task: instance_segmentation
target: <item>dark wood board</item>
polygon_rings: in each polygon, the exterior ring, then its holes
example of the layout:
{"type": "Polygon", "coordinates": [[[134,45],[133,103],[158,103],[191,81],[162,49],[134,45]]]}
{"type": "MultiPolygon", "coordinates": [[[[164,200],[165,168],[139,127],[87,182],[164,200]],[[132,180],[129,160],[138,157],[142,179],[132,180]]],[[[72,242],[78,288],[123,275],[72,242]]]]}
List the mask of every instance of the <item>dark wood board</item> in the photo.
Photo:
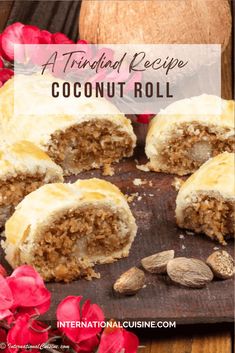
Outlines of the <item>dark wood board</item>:
{"type": "MultiPolygon", "coordinates": [[[[202,235],[189,235],[176,227],[174,215],[176,191],[172,184],[174,176],[158,173],[147,173],[137,170],[134,158],[144,163],[143,148],[139,146],[134,157],[115,165],[115,176],[106,178],[118,186],[126,194],[138,193],[142,200],[135,199],[130,205],[138,225],[138,233],[131,250],[129,257],[118,261],[112,264],[95,266],[101,274],[101,278],[88,281],[84,279],[73,282],[69,284],[53,283],[47,284],[52,294],[52,304],[49,312],[44,316],[45,320],[55,320],[55,311],[59,302],[68,295],[81,295],[85,298],[90,298],[92,302],[98,303],[103,309],[106,317],[121,320],[163,320],[172,319],[177,321],[177,324],[190,324],[222,322],[233,322],[234,302],[233,280],[219,281],[214,281],[203,289],[188,289],[174,285],[165,275],[147,275],[147,287],[142,289],[137,295],[130,297],[116,297],[112,290],[112,285],[117,277],[132,266],[139,266],[141,258],[162,250],[174,249],[177,256],[195,257],[205,260],[215,247],[224,248],[202,235]],[[133,181],[137,177],[148,182],[141,186],[134,186],[133,181]],[[184,235],[184,239],[179,238],[180,233],[184,235]],[[153,186],[148,186],[151,180],[153,186]]],[[[82,173],[79,178],[102,177],[99,171],[82,173]]],[[[225,248],[229,253],[233,254],[233,243],[231,240],[225,248]]]]}
{"type": "MultiPolygon", "coordinates": [[[[57,305],[60,300],[67,295],[82,295],[101,305],[107,318],[138,320],[145,320],[176,319],[177,324],[196,323],[206,323],[232,321],[234,310],[233,306],[234,298],[233,280],[212,282],[205,289],[187,289],[173,285],[166,276],[147,275],[147,287],[143,289],[135,296],[122,298],[115,296],[112,290],[112,285],[118,276],[131,267],[139,264],[141,258],[162,250],[174,249],[177,256],[195,257],[205,260],[215,247],[222,247],[201,235],[188,235],[176,227],[174,215],[176,191],[172,184],[174,176],[163,174],[141,172],[136,167],[134,159],[144,161],[144,157],[140,158],[143,149],[139,149],[133,159],[126,160],[115,166],[115,176],[106,178],[114,183],[126,194],[138,193],[143,198],[139,201],[135,199],[130,206],[137,221],[138,227],[138,233],[128,258],[120,260],[112,264],[96,266],[97,270],[101,273],[101,279],[91,281],[82,280],[69,284],[51,284],[47,287],[53,291],[53,301],[51,310],[47,317],[51,319],[57,305]],[[149,181],[141,186],[135,186],[132,181],[136,178],[149,181]],[[184,240],[179,238],[179,234],[185,234],[184,240]],[[152,188],[148,184],[152,181],[152,188]]],[[[101,176],[99,172],[88,172],[79,177],[86,178],[96,176],[101,176]]],[[[229,253],[233,254],[233,242],[231,241],[226,248],[229,253]]]]}
{"type": "MultiPolygon", "coordinates": [[[[121,273],[130,267],[137,264],[142,257],[164,249],[174,249],[177,256],[191,256],[204,259],[213,251],[214,247],[222,248],[218,244],[211,241],[202,235],[186,235],[184,231],[177,229],[174,218],[174,210],[176,193],[175,189],[171,186],[174,176],[152,173],[145,173],[136,169],[134,159],[138,159],[141,163],[145,161],[143,147],[139,147],[133,158],[124,161],[115,166],[115,176],[105,178],[119,186],[124,193],[129,194],[138,192],[142,199],[134,202],[130,205],[139,226],[138,234],[130,252],[130,257],[109,265],[96,266],[96,268],[101,274],[101,279],[91,281],[81,280],[68,284],[48,284],[48,288],[52,291],[52,303],[50,311],[44,316],[45,320],[53,321],[55,317],[55,310],[59,301],[67,295],[82,295],[101,305],[107,318],[140,320],[151,319],[155,320],[166,319],[175,319],[178,324],[187,324],[225,322],[232,322],[234,314],[234,299],[233,280],[221,281],[214,281],[203,289],[187,289],[173,285],[165,276],[147,275],[147,286],[134,297],[118,298],[113,295],[112,284],[121,273]],[[151,188],[148,184],[137,187],[132,182],[134,178],[146,179],[154,184],[151,188]],[[179,234],[185,234],[184,240],[179,238],[179,234]],[[154,193],[154,198],[148,195],[154,193]]],[[[0,25],[2,31],[5,25],[17,21],[38,25],[42,28],[64,32],[76,40],[77,24],[77,18],[80,6],[79,1],[72,2],[68,1],[39,1],[0,1],[1,20],[0,25]]],[[[223,56],[222,65],[223,70],[222,93],[223,98],[230,98],[234,96],[232,80],[233,72],[232,46],[233,41],[231,36],[230,44],[223,56]]],[[[85,178],[96,176],[104,178],[99,171],[84,173],[78,177],[85,178]]],[[[225,249],[231,254],[233,253],[233,243],[231,240],[225,249]]],[[[146,129],[139,126],[138,136],[143,138],[146,129]]],[[[0,259],[3,254],[0,249],[0,259]]]]}

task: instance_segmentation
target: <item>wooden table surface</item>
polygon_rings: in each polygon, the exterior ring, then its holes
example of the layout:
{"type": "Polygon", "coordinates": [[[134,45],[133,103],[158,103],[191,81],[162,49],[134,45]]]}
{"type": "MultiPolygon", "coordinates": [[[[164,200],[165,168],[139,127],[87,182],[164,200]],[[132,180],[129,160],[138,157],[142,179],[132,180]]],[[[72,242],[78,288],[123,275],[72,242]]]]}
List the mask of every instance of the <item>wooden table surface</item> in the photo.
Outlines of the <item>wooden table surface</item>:
{"type": "MultiPolygon", "coordinates": [[[[222,324],[218,325],[184,326],[176,328],[135,331],[140,338],[141,346],[139,350],[140,353],[234,353],[234,332],[233,325],[229,324],[222,324]]],[[[29,24],[37,25],[54,32],[59,31],[64,32],[75,40],[76,34],[78,12],[80,7],[79,1],[18,1],[0,1],[0,32],[4,29],[6,25],[18,21],[29,24]],[[61,11],[67,20],[61,21],[61,11]],[[49,13],[53,11],[53,22],[49,13]],[[49,7],[50,11],[45,10],[49,7]]],[[[232,65],[233,61],[232,56],[232,38],[230,44],[223,55],[222,62],[222,97],[229,99],[234,98],[233,85],[232,86],[233,78],[232,65]]],[[[233,7],[235,7],[233,0],[233,7]]]]}

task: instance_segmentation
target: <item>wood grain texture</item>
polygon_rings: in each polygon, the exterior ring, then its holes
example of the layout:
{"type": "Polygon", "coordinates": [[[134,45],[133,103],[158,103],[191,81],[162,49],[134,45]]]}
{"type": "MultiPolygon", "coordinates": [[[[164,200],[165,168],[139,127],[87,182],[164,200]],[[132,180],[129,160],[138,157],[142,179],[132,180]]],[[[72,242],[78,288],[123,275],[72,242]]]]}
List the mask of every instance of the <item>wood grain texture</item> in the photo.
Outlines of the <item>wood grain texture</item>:
{"type": "Polygon", "coordinates": [[[0,32],[2,32],[3,31],[5,27],[10,14],[13,3],[13,1],[0,1],[0,32]]]}
{"type": "Polygon", "coordinates": [[[153,340],[140,343],[144,348],[140,348],[138,353],[232,353],[232,339],[230,331],[223,331],[225,332],[217,333],[219,332],[211,333],[205,332],[204,334],[196,335],[182,335],[170,337],[158,338],[157,337],[153,340]]]}
{"type": "Polygon", "coordinates": [[[232,16],[233,20],[232,31],[230,38],[229,43],[226,49],[223,53],[222,56],[222,73],[221,92],[221,96],[226,99],[233,99],[235,98],[234,93],[234,69],[234,23],[235,5],[235,1],[231,0],[229,0],[231,4],[231,8],[232,16]]]}

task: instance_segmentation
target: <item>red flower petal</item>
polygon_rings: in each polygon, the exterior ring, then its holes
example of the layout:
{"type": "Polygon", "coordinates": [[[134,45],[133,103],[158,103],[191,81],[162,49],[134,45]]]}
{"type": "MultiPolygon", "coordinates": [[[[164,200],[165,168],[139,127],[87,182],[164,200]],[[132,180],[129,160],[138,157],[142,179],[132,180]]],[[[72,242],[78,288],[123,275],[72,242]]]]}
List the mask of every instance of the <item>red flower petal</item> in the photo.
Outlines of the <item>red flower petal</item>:
{"type": "Polygon", "coordinates": [[[7,335],[6,331],[1,328],[0,329],[0,342],[6,342],[7,335]]]}
{"type": "Polygon", "coordinates": [[[5,318],[10,318],[12,316],[12,312],[8,309],[4,309],[6,310],[0,310],[0,320],[7,319],[5,318]]]}
{"type": "MultiPolygon", "coordinates": [[[[5,330],[1,328],[0,329],[0,344],[2,343],[6,343],[7,341],[7,334],[5,330]]],[[[5,353],[9,350],[7,350],[7,345],[6,348],[3,349],[3,346],[1,349],[1,353],[5,353]]]]}
{"type": "Polygon", "coordinates": [[[97,336],[93,336],[93,337],[87,340],[80,342],[80,343],[73,346],[73,350],[77,352],[78,353],[89,353],[93,352],[98,345],[99,344],[99,340],[97,336]]]}
{"type": "Polygon", "coordinates": [[[30,316],[33,315],[40,313],[38,314],[43,314],[47,312],[50,307],[51,302],[51,298],[48,299],[48,300],[41,304],[33,307],[23,307],[17,308],[17,312],[18,310],[19,314],[23,314],[26,313],[30,315],[30,316]]]}
{"type": "Polygon", "coordinates": [[[3,68],[4,69],[0,69],[0,83],[2,83],[2,85],[11,78],[14,74],[14,73],[11,69],[3,68]]]}
{"type": "Polygon", "coordinates": [[[47,328],[47,326],[43,323],[37,320],[33,320],[31,323],[30,327],[29,325],[30,338],[30,342],[32,345],[36,345],[41,344],[47,342],[49,334],[47,328]]]}
{"type": "Polygon", "coordinates": [[[8,284],[6,279],[1,275],[0,276],[0,310],[4,310],[9,309],[12,307],[13,303],[13,297],[12,292],[8,284]]]}
{"type": "Polygon", "coordinates": [[[22,29],[21,35],[22,43],[23,44],[38,44],[39,42],[40,33],[40,29],[38,27],[30,25],[24,25],[22,29]]]}
{"type": "Polygon", "coordinates": [[[83,296],[67,296],[66,298],[61,301],[57,308],[56,314],[57,318],[57,320],[62,321],[69,321],[67,320],[74,321],[80,321],[80,304],[82,297],[83,296]]]}
{"type": "Polygon", "coordinates": [[[123,348],[123,339],[122,328],[116,328],[112,329],[108,327],[102,332],[99,348],[98,353],[120,353],[122,348],[123,348]]]}
{"type": "Polygon", "coordinates": [[[137,336],[130,332],[129,332],[122,328],[111,328],[107,327],[103,332],[100,342],[98,353],[121,353],[123,349],[124,353],[136,353],[138,349],[139,341],[137,337],[137,336]]]}
{"type": "Polygon", "coordinates": [[[77,41],[77,44],[87,44],[89,43],[85,40],[81,40],[81,39],[77,41]]]}
{"type": "Polygon", "coordinates": [[[39,39],[39,44],[51,44],[53,39],[52,33],[49,32],[45,30],[41,30],[40,32],[39,39]]]}
{"type": "Polygon", "coordinates": [[[44,282],[42,278],[38,272],[31,266],[27,265],[23,265],[18,267],[13,271],[13,272],[10,277],[10,278],[14,277],[16,278],[24,276],[29,277],[33,277],[35,280],[37,285],[41,285],[44,286],[44,282]]]}
{"type": "Polygon", "coordinates": [[[13,294],[14,300],[14,306],[19,307],[33,307],[38,306],[44,303],[48,300],[50,296],[50,292],[44,287],[38,286],[35,281],[32,277],[23,277],[23,276],[19,278],[13,278],[8,280],[9,287],[11,288],[13,294]]]}
{"type": "MultiPolygon", "coordinates": [[[[45,343],[48,339],[48,331],[44,332],[43,331],[45,327],[41,322],[35,320],[31,320],[29,315],[25,314],[17,318],[17,319],[11,329],[9,330],[7,338],[7,343],[13,346],[14,345],[25,345],[29,344],[34,345],[45,343]],[[35,329],[39,331],[41,332],[39,332],[35,331],[35,329]]],[[[16,348],[11,348],[10,346],[9,351],[13,353],[17,352],[19,350],[16,348]]]]}
{"type": "Polygon", "coordinates": [[[1,38],[1,42],[2,54],[4,58],[5,59],[11,61],[14,59],[14,44],[22,44],[22,31],[24,26],[21,22],[17,22],[7,27],[3,32],[1,38]]]}
{"type": "Polygon", "coordinates": [[[0,69],[4,67],[4,64],[1,58],[0,59],[0,69]]]}
{"type": "Polygon", "coordinates": [[[57,33],[52,34],[52,40],[54,44],[74,44],[74,42],[68,38],[65,34],[57,32],[57,33]]]}
{"type": "MultiPolygon", "coordinates": [[[[80,321],[81,317],[80,316],[80,303],[82,298],[81,296],[75,297],[77,296],[69,296],[65,298],[65,299],[61,301],[57,308],[56,314],[57,318],[57,320],[62,322],[67,321],[80,321]]],[[[80,328],[74,328],[67,327],[59,329],[63,332],[64,332],[69,339],[74,342],[79,342],[79,336],[80,328]]]]}
{"type": "Polygon", "coordinates": [[[138,114],[137,117],[137,122],[145,124],[148,124],[153,116],[155,115],[150,113],[146,113],[144,114],[138,114]]]}
{"type": "MultiPolygon", "coordinates": [[[[23,307],[26,312],[28,308],[37,308],[40,313],[44,312],[48,309],[50,302],[51,294],[45,286],[43,281],[40,275],[30,266],[25,265],[19,267],[13,272],[11,276],[7,278],[7,282],[13,294],[14,300],[14,307],[23,307]]],[[[29,311],[31,314],[32,310],[29,311]]]]}
{"type": "Polygon", "coordinates": [[[6,68],[2,68],[1,70],[0,68],[0,79],[3,83],[10,79],[14,74],[14,71],[10,69],[6,68]]]}
{"type": "MultiPolygon", "coordinates": [[[[86,301],[82,309],[82,318],[80,312],[80,304],[82,297],[68,296],[60,303],[57,309],[57,320],[62,322],[65,321],[87,322],[87,323],[91,322],[96,321],[96,322],[104,320],[104,316],[102,311],[100,307],[95,304],[91,305],[90,301],[86,301]]],[[[95,327],[80,327],[74,328],[66,327],[61,329],[72,342],[78,343],[90,339],[101,331],[101,328],[97,325],[92,325],[95,327]]]]}
{"type": "MultiPolygon", "coordinates": [[[[102,322],[105,320],[103,312],[101,308],[96,304],[90,304],[90,300],[86,300],[82,308],[82,321],[89,322],[102,322]]],[[[95,327],[84,328],[83,331],[83,338],[84,340],[88,339],[93,336],[98,334],[101,330],[101,328],[97,325],[99,327],[93,326],[95,327]]]]}
{"type": "Polygon", "coordinates": [[[138,349],[139,344],[139,340],[137,336],[135,334],[124,329],[123,330],[124,345],[123,346],[125,353],[136,353],[138,349]]]}

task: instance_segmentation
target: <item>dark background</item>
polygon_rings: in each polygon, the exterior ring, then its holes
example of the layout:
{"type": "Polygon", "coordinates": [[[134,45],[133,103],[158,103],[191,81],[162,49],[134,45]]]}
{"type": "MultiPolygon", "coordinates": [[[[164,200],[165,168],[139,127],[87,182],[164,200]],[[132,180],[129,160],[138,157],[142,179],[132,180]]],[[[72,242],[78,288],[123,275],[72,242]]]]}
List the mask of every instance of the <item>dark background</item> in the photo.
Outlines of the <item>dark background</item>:
{"type": "MultiPolygon", "coordinates": [[[[150,330],[137,332],[142,344],[147,340],[147,348],[139,350],[142,353],[169,353],[173,352],[182,353],[222,353],[233,352],[234,335],[233,334],[233,325],[229,324],[222,324],[218,325],[181,326],[180,328],[172,330],[150,330]]],[[[46,29],[52,32],[61,32],[67,34],[68,37],[76,41],[78,38],[78,19],[81,2],[77,1],[0,1],[0,32],[8,25],[17,21],[27,24],[36,25],[42,29],[46,29]]],[[[222,62],[222,97],[229,99],[234,98],[234,87],[233,83],[234,67],[234,36],[232,35],[229,46],[223,55],[222,62]]],[[[235,1],[231,1],[233,8],[233,15],[235,12],[235,1]]]]}

